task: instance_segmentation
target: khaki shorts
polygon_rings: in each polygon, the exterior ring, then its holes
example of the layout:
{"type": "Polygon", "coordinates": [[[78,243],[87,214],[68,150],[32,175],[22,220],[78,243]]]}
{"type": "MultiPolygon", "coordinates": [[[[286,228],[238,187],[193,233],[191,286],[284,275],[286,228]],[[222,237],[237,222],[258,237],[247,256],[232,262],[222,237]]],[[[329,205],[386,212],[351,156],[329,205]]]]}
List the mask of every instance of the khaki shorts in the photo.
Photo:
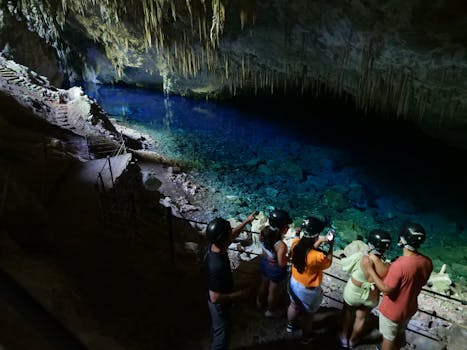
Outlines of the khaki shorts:
{"type": "Polygon", "coordinates": [[[405,331],[409,320],[401,321],[400,323],[396,323],[387,318],[382,314],[380,312],[379,319],[379,329],[383,336],[385,338],[390,341],[394,341],[397,338],[405,339],[405,331]]]}

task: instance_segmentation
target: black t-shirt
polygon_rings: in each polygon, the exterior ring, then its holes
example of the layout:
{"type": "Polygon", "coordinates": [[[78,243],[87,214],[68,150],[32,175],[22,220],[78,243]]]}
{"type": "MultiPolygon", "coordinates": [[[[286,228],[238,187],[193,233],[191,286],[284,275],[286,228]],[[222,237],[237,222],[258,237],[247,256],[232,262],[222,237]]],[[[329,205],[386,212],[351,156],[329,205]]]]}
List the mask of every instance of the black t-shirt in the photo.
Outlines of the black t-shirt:
{"type": "Polygon", "coordinates": [[[233,279],[232,272],[230,266],[230,261],[227,252],[223,253],[216,253],[212,252],[209,246],[204,260],[208,291],[209,290],[220,293],[229,293],[233,292],[233,279]]]}

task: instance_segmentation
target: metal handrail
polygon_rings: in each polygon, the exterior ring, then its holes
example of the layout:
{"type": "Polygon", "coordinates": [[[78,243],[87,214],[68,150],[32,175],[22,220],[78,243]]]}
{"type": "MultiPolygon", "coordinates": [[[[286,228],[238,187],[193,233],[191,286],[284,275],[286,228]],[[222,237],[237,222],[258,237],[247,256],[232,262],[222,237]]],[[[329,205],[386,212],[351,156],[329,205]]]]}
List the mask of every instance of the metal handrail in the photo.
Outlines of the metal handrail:
{"type": "Polygon", "coordinates": [[[115,178],[114,180],[111,162],[110,158],[115,157],[116,157],[127,152],[124,140],[122,134],[123,133],[119,133],[121,141],[120,145],[116,152],[113,153],[112,156],[107,156],[105,161],[101,169],[98,173],[96,177],[96,182],[98,185],[100,181],[100,183],[103,191],[105,191],[105,187],[102,174],[108,163],[108,166],[111,178],[112,186],[116,185],[115,184],[115,178]]]}
{"type": "MultiPolygon", "coordinates": [[[[467,301],[452,297],[448,295],[447,295],[424,288],[422,288],[422,291],[442,297],[451,300],[461,303],[463,305],[467,305],[467,301]]],[[[188,219],[180,217],[178,217],[179,219],[194,223],[203,225],[207,225],[208,223],[195,220],[188,219]]],[[[261,232],[257,232],[244,229],[246,230],[242,230],[242,232],[245,232],[258,234],[261,232]]],[[[338,255],[333,255],[333,257],[341,261],[341,257],[337,256],[338,255]]],[[[332,276],[343,281],[348,282],[336,276],[332,276]]]]}

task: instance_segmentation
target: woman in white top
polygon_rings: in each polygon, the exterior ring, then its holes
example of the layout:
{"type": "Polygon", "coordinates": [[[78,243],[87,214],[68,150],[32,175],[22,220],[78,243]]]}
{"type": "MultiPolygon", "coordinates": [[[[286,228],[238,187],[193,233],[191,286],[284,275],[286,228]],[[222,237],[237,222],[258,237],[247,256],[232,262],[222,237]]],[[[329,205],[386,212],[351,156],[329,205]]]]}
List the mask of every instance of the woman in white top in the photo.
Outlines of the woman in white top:
{"type": "Polygon", "coordinates": [[[280,297],[282,294],[281,286],[285,288],[285,282],[287,275],[287,255],[288,249],[286,245],[282,240],[283,236],[288,230],[289,226],[292,222],[292,220],[287,212],[283,210],[273,210],[269,217],[269,225],[262,230],[260,236],[260,244],[262,248],[262,254],[260,260],[260,268],[262,275],[262,281],[257,298],[257,302],[259,307],[263,304],[265,299],[267,299],[267,308],[265,312],[265,317],[281,317],[284,313],[279,310],[280,306],[280,297]]]}

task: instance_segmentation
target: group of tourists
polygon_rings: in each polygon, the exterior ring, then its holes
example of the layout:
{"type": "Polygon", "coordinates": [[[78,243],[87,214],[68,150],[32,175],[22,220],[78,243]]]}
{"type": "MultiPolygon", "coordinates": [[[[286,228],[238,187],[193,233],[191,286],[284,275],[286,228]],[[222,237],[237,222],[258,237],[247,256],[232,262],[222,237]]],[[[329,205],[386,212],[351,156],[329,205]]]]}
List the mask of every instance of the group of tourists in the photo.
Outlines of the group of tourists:
{"type": "MultiPolygon", "coordinates": [[[[380,294],[383,294],[379,309],[379,329],[383,339],[380,349],[387,350],[400,349],[405,343],[405,330],[408,322],[418,309],[417,298],[423,285],[425,285],[433,269],[431,260],[417,251],[426,238],[425,228],[416,223],[407,223],[400,231],[398,244],[403,250],[403,255],[390,264],[384,259],[384,254],[391,244],[391,235],[380,229],[372,230],[367,236],[368,251],[358,252],[342,259],[342,268],[351,275],[343,291],[344,305],[342,311],[342,323],[339,333],[340,346],[344,349],[353,349],[362,339],[370,311],[378,305],[380,294]]],[[[312,316],[320,307],[323,297],[322,283],[323,271],[331,266],[333,257],[334,232],[331,228],[326,235],[321,235],[326,227],[325,221],[313,216],[307,217],[295,231],[296,236],[289,250],[283,239],[293,221],[285,210],[273,210],[269,216],[268,225],[260,232],[260,244],[262,251],[259,263],[262,279],[256,300],[257,306],[266,308],[265,317],[280,317],[287,316],[287,324],[285,329],[287,333],[302,332],[301,343],[307,344],[313,341],[312,316]],[[282,301],[285,288],[288,294],[288,306],[286,312],[282,301]],[[288,269],[289,261],[291,266],[291,274],[288,269]]],[[[248,289],[235,290],[227,251],[229,244],[256,218],[253,212],[240,224],[233,229],[227,220],[220,218],[213,219],[207,226],[206,235],[210,243],[207,250],[204,261],[207,278],[208,304],[211,317],[212,333],[211,349],[228,349],[229,341],[232,303],[251,294],[248,289]]]]}

